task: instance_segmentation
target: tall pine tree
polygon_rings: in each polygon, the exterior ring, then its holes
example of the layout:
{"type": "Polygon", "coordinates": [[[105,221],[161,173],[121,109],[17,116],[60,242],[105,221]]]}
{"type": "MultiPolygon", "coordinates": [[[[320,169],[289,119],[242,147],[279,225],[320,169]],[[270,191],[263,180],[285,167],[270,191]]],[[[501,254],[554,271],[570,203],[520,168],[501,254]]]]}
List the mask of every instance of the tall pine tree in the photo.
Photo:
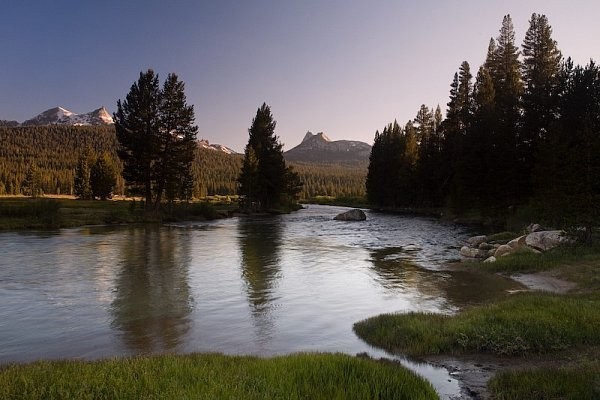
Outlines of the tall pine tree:
{"type": "Polygon", "coordinates": [[[499,35],[496,41],[497,46],[490,61],[491,66],[490,70],[495,94],[495,105],[497,121],[495,125],[496,129],[491,139],[490,176],[494,181],[490,183],[494,190],[493,203],[489,205],[495,209],[495,214],[505,214],[508,210],[508,206],[514,205],[516,201],[523,199],[518,190],[517,141],[521,112],[521,95],[523,91],[523,85],[521,77],[521,65],[519,59],[519,50],[515,43],[515,36],[514,29],[510,15],[505,15],[503,20],[499,35]]]}
{"type": "Polygon", "coordinates": [[[283,156],[282,145],[275,134],[276,123],[271,113],[270,107],[264,103],[258,110],[249,129],[249,139],[245,149],[243,165],[238,179],[239,185],[239,193],[242,197],[242,206],[249,211],[264,211],[291,205],[284,203],[295,202],[301,183],[298,177],[292,169],[286,166],[283,156]]]}
{"type": "Polygon", "coordinates": [[[557,116],[558,98],[558,90],[560,67],[562,57],[556,42],[551,38],[552,30],[545,15],[533,13],[531,17],[523,45],[523,56],[522,73],[525,85],[523,96],[523,122],[518,143],[520,169],[519,173],[520,193],[526,197],[532,195],[532,185],[531,178],[539,148],[539,143],[548,133],[549,128],[557,116]]]}
{"type": "Polygon", "coordinates": [[[146,210],[155,213],[159,210],[165,191],[170,198],[180,198],[191,191],[191,164],[196,146],[197,127],[192,125],[194,121],[193,106],[187,106],[184,90],[184,84],[180,82],[175,74],[170,73],[161,91],[158,77],[152,70],[140,73],[138,81],[133,84],[124,101],[118,100],[117,111],[114,115],[116,133],[119,144],[118,154],[124,164],[123,175],[131,192],[144,195],[146,210]]]}

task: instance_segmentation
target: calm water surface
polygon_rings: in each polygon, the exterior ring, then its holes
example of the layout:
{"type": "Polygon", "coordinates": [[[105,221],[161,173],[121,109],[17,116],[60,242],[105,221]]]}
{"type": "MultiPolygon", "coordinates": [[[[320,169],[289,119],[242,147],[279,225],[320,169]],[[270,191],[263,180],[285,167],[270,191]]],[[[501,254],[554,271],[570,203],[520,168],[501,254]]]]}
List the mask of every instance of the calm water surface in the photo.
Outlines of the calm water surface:
{"type": "MultiPolygon", "coordinates": [[[[153,353],[221,352],[228,354],[271,355],[307,351],[383,354],[367,345],[353,334],[352,325],[359,320],[385,312],[423,311],[453,313],[465,305],[481,301],[504,291],[509,283],[483,276],[444,270],[443,264],[457,255],[457,249],[470,233],[462,228],[431,219],[368,213],[368,221],[356,223],[331,221],[343,208],[310,205],[307,209],[289,215],[265,218],[235,218],[203,223],[188,223],[166,226],[89,227],[48,233],[1,233],[0,241],[0,362],[27,361],[43,358],[94,358],[153,353]]],[[[404,361],[431,379],[442,395],[455,393],[458,385],[445,371],[404,361]]]]}

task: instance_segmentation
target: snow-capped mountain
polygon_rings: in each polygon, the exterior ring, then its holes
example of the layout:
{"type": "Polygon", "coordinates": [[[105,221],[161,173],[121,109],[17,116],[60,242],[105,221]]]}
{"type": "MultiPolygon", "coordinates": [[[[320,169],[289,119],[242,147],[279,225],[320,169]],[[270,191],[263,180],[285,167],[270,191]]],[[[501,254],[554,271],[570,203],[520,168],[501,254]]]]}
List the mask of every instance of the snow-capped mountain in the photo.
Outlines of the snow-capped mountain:
{"type": "Polygon", "coordinates": [[[237,154],[235,151],[225,146],[218,144],[210,144],[208,140],[204,139],[200,139],[198,142],[199,147],[206,149],[208,149],[222,152],[228,154],[237,154]]]}
{"type": "Polygon", "coordinates": [[[297,146],[284,153],[285,158],[290,161],[313,162],[335,163],[339,162],[346,163],[358,163],[368,161],[371,149],[370,145],[366,143],[358,141],[344,140],[332,141],[322,132],[315,134],[307,132],[301,143],[297,146]]]}
{"type": "Polygon", "coordinates": [[[85,125],[109,125],[114,123],[112,118],[108,111],[103,107],[84,114],[77,114],[61,107],[56,107],[45,111],[38,115],[28,120],[24,121],[21,125],[26,126],[55,125],[74,125],[78,126],[85,125]]]}

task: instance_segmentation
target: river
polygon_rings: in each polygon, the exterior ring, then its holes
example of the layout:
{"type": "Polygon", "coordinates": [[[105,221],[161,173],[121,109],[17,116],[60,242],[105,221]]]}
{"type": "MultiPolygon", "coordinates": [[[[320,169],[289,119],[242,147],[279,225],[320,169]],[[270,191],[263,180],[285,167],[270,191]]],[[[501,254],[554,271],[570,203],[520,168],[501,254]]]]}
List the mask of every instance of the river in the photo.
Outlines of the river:
{"type": "MultiPolygon", "coordinates": [[[[197,223],[149,226],[88,227],[48,232],[0,233],[0,363],[62,358],[92,359],[140,354],[210,352],[267,356],[305,351],[364,353],[379,357],[387,354],[365,344],[352,331],[352,323],[385,312],[419,311],[449,313],[501,294],[505,289],[504,284],[484,275],[447,270],[443,265],[457,257],[459,245],[471,234],[465,228],[433,219],[367,212],[367,222],[342,222],[331,219],[345,208],[311,205],[303,210],[287,215],[259,218],[244,217],[197,223]]],[[[443,399],[460,395],[459,384],[446,370],[401,359],[403,363],[430,379],[443,399]]]]}

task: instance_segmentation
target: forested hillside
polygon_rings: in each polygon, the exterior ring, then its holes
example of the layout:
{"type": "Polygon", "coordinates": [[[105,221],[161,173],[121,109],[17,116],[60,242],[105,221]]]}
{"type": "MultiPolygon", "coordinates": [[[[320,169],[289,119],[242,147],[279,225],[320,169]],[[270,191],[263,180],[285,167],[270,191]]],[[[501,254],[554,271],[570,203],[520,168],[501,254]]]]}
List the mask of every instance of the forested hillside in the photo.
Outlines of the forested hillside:
{"type": "MultiPolygon", "coordinates": [[[[79,157],[85,152],[90,152],[100,155],[107,152],[116,166],[121,166],[116,153],[116,141],[114,127],[88,127],[55,125],[36,127],[0,127],[0,194],[26,194],[29,180],[38,179],[44,194],[73,194],[74,173],[79,157]]],[[[301,198],[306,199],[319,195],[339,197],[364,196],[364,182],[367,164],[355,166],[332,164],[290,163],[299,174],[304,184],[301,198]]],[[[202,148],[198,146],[196,153],[196,159],[193,166],[194,182],[194,197],[203,197],[207,195],[235,195],[243,155],[225,153],[217,150],[202,148]]],[[[122,194],[124,186],[122,179],[118,179],[116,194],[122,194]]]]}
{"type": "MultiPolygon", "coordinates": [[[[35,127],[0,127],[0,194],[25,194],[28,185],[32,179],[37,180],[44,193],[51,194],[73,194],[74,172],[79,158],[84,152],[88,151],[98,154],[108,153],[116,165],[120,165],[116,153],[116,139],[113,127],[87,126],[64,126],[55,125],[35,127]]],[[[120,193],[123,189],[123,182],[119,179],[116,193],[120,193]]]]}
{"type": "MultiPolygon", "coordinates": [[[[301,194],[301,199],[309,199],[319,196],[346,197],[363,197],[365,193],[365,179],[367,171],[367,162],[359,165],[288,162],[288,165],[292,166],[299,175],[301,180],[304,184],[301,194]]],[[[198,197],[209,195],[235,195],[237,182],[242,163],[242,155],[236,154],[229,154],[209,149],[199,148],[197,152],[197,161],[194,166],[195,184],[194,194],[198,197]]]]}

